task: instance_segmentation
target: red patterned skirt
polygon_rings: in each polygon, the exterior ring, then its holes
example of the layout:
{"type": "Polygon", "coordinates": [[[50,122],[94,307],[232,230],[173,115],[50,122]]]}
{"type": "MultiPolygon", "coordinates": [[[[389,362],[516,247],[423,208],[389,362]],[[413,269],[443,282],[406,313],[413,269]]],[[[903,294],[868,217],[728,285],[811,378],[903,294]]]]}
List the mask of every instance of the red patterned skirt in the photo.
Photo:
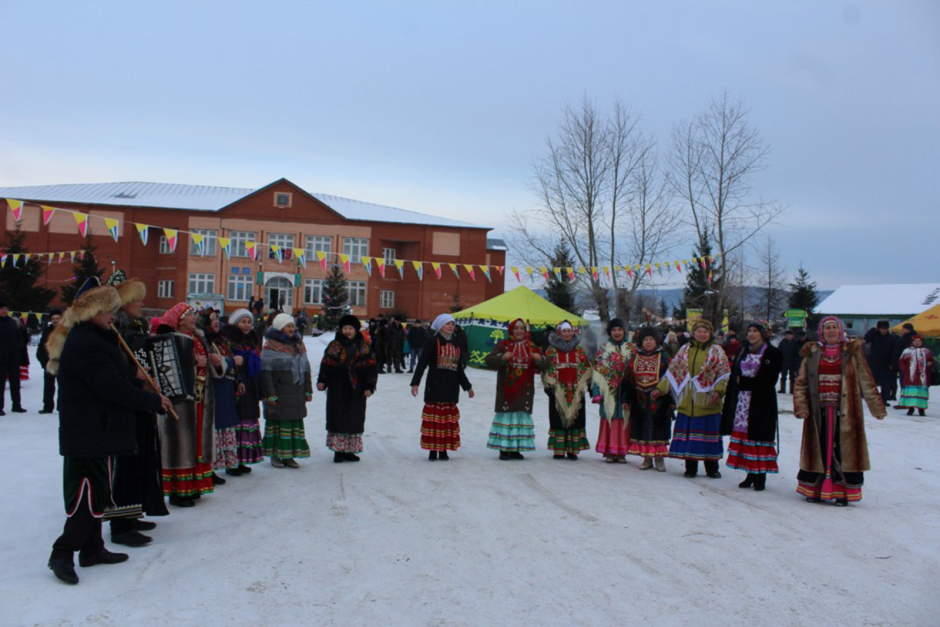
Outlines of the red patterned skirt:
{"type": "Polygon", "coordinates": [[[731,435],[728,448],[727,467],[742,470],[752,474],[778,474],[777,453],[773,442],[749,440],[747,432],[734,429],[731,435]]]}
{"type": "Polygon", "coordinates": [[[422,449],[439,451],[450,450],[456,451],[460,445],[459,411],[456,403],[426,403],[422,412],[421,443],[422,449]]]}

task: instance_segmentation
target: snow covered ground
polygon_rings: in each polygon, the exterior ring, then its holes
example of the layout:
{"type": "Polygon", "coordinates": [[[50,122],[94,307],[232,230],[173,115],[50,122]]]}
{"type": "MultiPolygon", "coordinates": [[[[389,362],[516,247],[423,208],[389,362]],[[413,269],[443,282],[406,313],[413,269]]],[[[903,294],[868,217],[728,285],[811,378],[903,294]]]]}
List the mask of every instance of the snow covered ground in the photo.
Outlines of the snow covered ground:
{"type": "MultiPolygon", "coordinates": [[[[447,625],[766,625],[940,625],[940,489],[940,412],[934,406],[926,418],[908,417],[892,408],[886,421],[867,420],[873,470],[867,474],[863,501],[846,509],[807,503],[795,492],[801,423],[791,416],[789,395],[782,398],[780,475],[771,477],[764,493],[736,488],[743,475],[722,467],[722,479],[684,479],[680,461],[667,460],[668,473],[639,470],[636,457],[627,465],[606,465],[591,451],[575,462],[553,460],[547,450],[547,399],[540,394],[535,417],[539,448],[524,461],[502,462],[485,445],[493,408],[495,374],[471,369],[476,398],[461,400],[463,447],[446,462],[429,463],[419,447],[420,399],[410,397],[409,375],[384,375],[369,410],[363,462],[335,464],[324,446],[324,394],[315,395],[306,425],[314,455],[295,470],[258,465],[250,476],[234,477],[190,510],[175,509],[158,523],[151,546],[132,549],[129,563],[77,570],[82,582],[73,588],[57,581],[45,565],[64,520],[56,416],[40,416],[42,377],[35,361],[23,397],[29,413],[0,417],[0,453],[4,502],[0,519],[0,625],[272,625],[276,624],[447,625]]],[[[597,408],[589,407],[589,435],[593,446],[597,430],[597,408]]],[[[308,339],[315,364],[324,345],[308,339]]]]}

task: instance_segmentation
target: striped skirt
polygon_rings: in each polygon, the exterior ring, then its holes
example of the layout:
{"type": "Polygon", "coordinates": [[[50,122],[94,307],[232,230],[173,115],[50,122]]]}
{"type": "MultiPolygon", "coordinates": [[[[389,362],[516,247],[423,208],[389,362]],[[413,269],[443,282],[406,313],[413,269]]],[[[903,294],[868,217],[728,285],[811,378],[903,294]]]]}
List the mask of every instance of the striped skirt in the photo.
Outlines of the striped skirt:
{"type": "Polygon", "coordinates": [[[590,449],[585,428],[573,427],[566,429],[549,429],[548,449],[552,451],[554,455],[560,455],[568,453],[578,454],[581,451],[590,449]]]}
{"type": "Polygon", "coordinates": [[[929,397],[929,388],[924,386],[904,386],[901,391],[901,395],[897,407],[904,409],[912,408],[921,409],[927,409],[929,397]]]}
{"type": "Polygon", "coordinates": [[[727,467],[734,469],[743,470],[752,474],[778,474],[777,453],[773,442],[749,440],[746,431],[734,430],[731,435],[728,448],[727,467]]]}
{"type": "Polygon", "coordinates": [[[260,429],[260,424],[257,418],[241,420],[235,428],[238,451],[238,460],[240,465],[248,465],[260,463],[263,459],[262,442],[262,437],[260,429]]]}
{"type": "Polygon", "coordinates": [[[677,416],[669,453],[669,457],[694,460],[720,460],[723,455],[723,447],[720,432],[721,413],[702,416],[690,417],[680,412],[677,416]]]}
{"type": "Polygon", "coordinates": [[[443,451],[448,450],[457,451],[460,445],[460,428],[459,424],[460,414],[456,403],[425,403],[422,414],[421,437],[421,448],[425,450],[443,451]]]}
{"type": "Polygon", "coordinates": [[[609,421],[602,417],[600,423],[598,438],[595,451],[604,455],[620,456],[624,456],[629,453],[630,441],[630,434],[623,418],[616,418],[609,421]]]}
{"type": "Polygon", "coordinates": [[[264,436],[262,442],[263,455],[270,457],[276,457],[285,459],[302,458],[310,457],[311,453],[309,446],[306,440],[303,419],[298,420],[266,420],[264,436]]]}
{"type": "Polygon", "coordinates": [[[535,451],[535,442],[534,423],[530,413],[522,412],[497,412],[494,417],[486,448],[498,450],[503,452],[535,451]]]}

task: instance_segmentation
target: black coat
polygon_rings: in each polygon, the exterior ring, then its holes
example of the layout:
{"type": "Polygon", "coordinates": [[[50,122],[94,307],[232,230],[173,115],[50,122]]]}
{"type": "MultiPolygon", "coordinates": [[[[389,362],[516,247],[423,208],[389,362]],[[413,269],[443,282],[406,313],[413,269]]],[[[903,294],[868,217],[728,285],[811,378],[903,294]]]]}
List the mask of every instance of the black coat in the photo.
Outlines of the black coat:
{"type": "Polygon", "coordinates": [[[417,364],[411,383],[412,387],[419,386],[425,369],[429,370],[425,386],[424,399],[426,403],[458,403],[460,387],[469,392],[472,386],[465,374],[466,365],[463,354],[459,356],[456,369],[438,368],[438,347],[447,345],[456,346],[462,352],[458,345],[454,343],[456,333],[446,340],[441,334],[436,334],[425,343],[417,364]]]}
{"type": "Polygon", "coordinates": [[[58,376],[59,439],[60,453],[65,456],[95,457],[137,452],[135,410],[158,412],[162,408],[159,395],[143,391],[120,350],[116,332],[100,328],[90,321],[75,326],[68,335],[61,355],[58,376]]]}
{"type": "Polygon", "coordinates": [[[423,325],[414,325],[409,330],[407,334],[407,341],[412,352],[418,353],[422,349],[426,339],[427,333],[423,325]]]}
{"type": "Polygon", "coordinates": [[[869,366],[873,372],[878,373],[888,371],[892,366],[894,354],[899,338],[889,332],[885,334],[881,334],[877,328],[872,328],[865,334],[864,341],[869,345],[868,360],[869,366]]]}
{"type": "Polygon", "coordinates": [[[46,343],[50,335],[54,331],[55,327],[50,324],[43,331],[40,337],[39,344],[36,353],[37,359],[44,371],[49,361],[49,355],[46,343]]]}
{"type": "Polygon", "coordinates": [[[21,365],[21,361],[22,345],[21,347],[22,337],[17,324],[13,319],[8,316],[0,317],[0,366],[8,367],[21,365]]]}
{"type": "Polygon", "coordinates": [[[799,352],[800,348],[800,343],[795,338],[791,340],[785,338],[779,342],[777,347],[782,354],[782,369],[787,372],[799,370],[800,362],[799,352]]]}
{"type": "Polygon", "coordinates": [[[378,375],[375,357],[370,345],[358,334],[352,341],[336,339],[327,346],[320,366],[317,384],[324,386],[327,393],[326,412],[326,430],[332,433],[359,434],[363,432],[366,415],[367,398],[363,395],[365,391],[375,392],[378,375]]]}
{"type": "Polygon", "coordinates": [[[724,401],[721,423],[721,435],[728,435],[732,433],[735,413],[740,391],[751,391],[751,396],[748,417],[748,440],[768,442],[775,441],[778,415],[776,384],[782,369],[783,356],[780,350],[768,344],[762,357],[760,367],[755,377],[741,377],[740,362],[748,353],[748,346],[743,347],[736,355],[732,366],[731,375],[724,401]]]}
{"type": "Polygon", "coordinates": [[[899,361],[902,353],[908,348],[910,348],[915,332],[910,332],[897,337],[892,358],[892,367],[895,371],[899,370],[899,361]]]}

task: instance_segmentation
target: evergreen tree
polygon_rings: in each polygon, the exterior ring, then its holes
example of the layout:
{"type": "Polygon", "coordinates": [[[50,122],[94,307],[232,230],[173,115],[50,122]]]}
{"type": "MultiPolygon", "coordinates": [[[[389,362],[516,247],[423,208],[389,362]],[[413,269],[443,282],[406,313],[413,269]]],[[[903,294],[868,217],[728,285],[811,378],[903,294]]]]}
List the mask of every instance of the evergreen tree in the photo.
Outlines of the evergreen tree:
{"type": "Polygon", "coordinates": [[[453,301],[450,307],[450,313],[456,313],[463,310],[464,308],[461,302],[461,296],[459,291],[454,293],[453,297],[453,301]]]}
{"type": "Polygon", "coordinates": [[[788,304],[790,309],[804,309],[808,314],[806,323],[808,331],[816,327],[820,316],[812,315],[819,302],[817,287],[817,283],[809,280],[809,274],[805,269],[801,263],[798,269],[797,273],[794,277],[795,281],[789,284],[790,291],[788,304]]]}
{"type": "Polygon", "coordinates": [[[36,259],[31,259],[24,263],[24,258],[20,257],[14,268],[12,255],[29,253],[25,243],[26,234],[20,230],[20,226],[17,222],[15,230],[6,232],[3,248],[3,254],[12,256],[0,267],[0,298],[6,301],[12,311],[35,312],[44,312],[55,295],[55,291],[36,284],[44,269],[42,262],[36,259]]]}
{"type": "MultiPolygon", "coordinates": [[[[697,309],[702,310],[702,316],[714,324],[716,329],[720,329],[723,316],[717,311],[718,305],[717,295],[723,287],[723,280],[720,274],[712,266],[711,262],[706,262],[707,270],[703,268],[701,263],[691,262],[688,267],[686,275],[686,285],[683,289],[683,296],[680,306],[685,317],[688,309],[697,309]],[[713,273],[709,282],[709,272],[713,273]]],[[[707,233],[701,241],[697,251],[693,251],[693,258],[708,258],[712,252],[711,243],[707,233]]]]}
{"type": "Polygon", "coordinates": [[[553,255],[549,262],[549,278],[546,288],[546,299],[558,307],[575,315],[579,315],[575,303],[575,299],[572,285],[573,281],[569,277],[566,269],[575,265],[569,248],[564,242],[560,242],[554,247],[553,255]],[[560,281],[551,269],[556,267],[562,268],[560,281]]]}
{"type": "Polygon", "coordinates": [[[323,285],[322,300],[323,312],[323,329],[328,330],[335,330],[341,317],[351,311],[346,279],[339,265],[332,265],[323,285]]]}
{"type": "Polygon", "coordinates": [[[104,270],[98,266],[97,258],[95,254],[97,248],[94,244],[90,235],[86,238],[86,242],[82,249],[82,259],[76,262],[73,266],[75,278],[72,282],[66,284],[61,287],[60,291],[62,299],[66,305],[71,305],[74,300],[76,294],[90,277],[95,277],[100,280],[104,270]]]}
{"type": "Polygon", "coordinates": [[[664,298],[661,298],[660,301],[658,314],[661,318],[665,319],[669,317],[667,304],[664,298]]]}

